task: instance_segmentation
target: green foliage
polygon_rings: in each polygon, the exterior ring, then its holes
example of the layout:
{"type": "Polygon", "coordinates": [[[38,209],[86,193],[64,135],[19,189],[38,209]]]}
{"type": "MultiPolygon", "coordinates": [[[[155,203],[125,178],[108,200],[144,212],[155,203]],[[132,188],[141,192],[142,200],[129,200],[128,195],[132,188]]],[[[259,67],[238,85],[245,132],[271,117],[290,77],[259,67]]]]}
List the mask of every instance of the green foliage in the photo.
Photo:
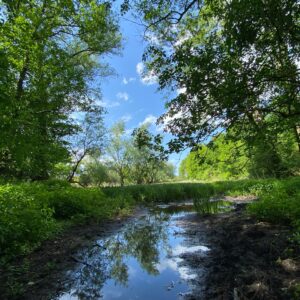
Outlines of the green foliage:
{"type": "Polygon", "coordinates": [[[79,223],[94,221],[100,221],[121,214],[128,213],[136,204],[165,203],[186,200],[193,200],[197,209],[200,213],[212,213],[226,208],[223,202],[209,203],[208,200],[223,195],[235,195],[250,194],[259,196],[259,201],[255,202],[249,206],[249,212],[262,220],[293,225],[295,229],[294,239],[299,240],[300,225],[299,221],[300,217],[299,203],[300,199],[300,181],[299,177],[282,180],[273,179],[261,180],[244,180],[217,182],[204,184],[198,183],[182,183],[124,186],[126,187],[106,187],[101,190],[97,188],[76,188],[65,182],[56,180],[33,183],[20,183],[0,185],[0,228],[1,264],[8,259],[28,252],[38,246],[41,241],[50,237],[61,228],[62,224],[79,223]]]}
{"type": "Polygon", "coordinates": [[[13,255],[26,253],[39,244],[43,240],[48,238],[57,228],[57,227],[53,219],[53,210],[49,207],[39,202],[31,195],[24,191],[21,186],[11,185],[8,184],[0,186],[0,241],[1,257],[8,257],[13,255]]]}
{"type": "Polygon", "coordinates": [[[51,178],[55,178],[59,180],[64,180],[68,177],[71,172],[71,167],[70,163],[65,162],[62,162],[55,164],[51,173],[51,178]]]}
{"type": "Polygon", "coordinates": [[[109,197],[113,198],[117,195],[123,194],[125,198],[128,196],[133,198],[137,203],[141,202],[144,203],[163,202],[165,203],[175,201],[187,200],[192,199],[196,197],[205,197],[209,195],[214,195],[214,188],[211,184],[189,183],[182,183],[178,184],[174,183],[164,184],[140,185],[134,185],[122,187],[108,187],[103,189],[103,192],[109,197]]]}
{"type": "MultiPolygon", "coordinates": [[[[117,207],[113,201],[109,199],[105,198],[104,194],[98,189],[90,189],[74,188],[70,187],[68,188],[60,189],[48,192],[44,195],[40,195],[43,197],[43,201],[55,212],[53,214],[56,219],[66,220],[65,219],[79,218],[89,220],[99,220],[104,219],[110,217],[117,207]]],[[[116,199],[117,206],[119,202],[116,199]]]]}
{"type": "Polygon", "coordinates": [[[198,214],[203,215],[209,215],[223,212],[230,211],[231,207],[231,205],[229,202],[223,201],[210,201],[210,199],[208,198],[196,198],[198,199],[194,199],[194,205],[196,210],[198,214]]]}
{"type": "Polygon", "coordinates": [[[274,132],[265,133],[261,135],[257,135],[254,141],[248,151],[249,163],[248,167],[249,175],[256,178],[267,177],[285,177],[298,174],[300,170],[300,153],[293,135],[290,130],[288,130],[279,134],[274,134],[274,132]]]}
{"type": "Polygon", "coordinates": [[[207,145],[200,145],[197,150],[192,151],[181,163],[180,168],[180,176],[190,179],[203,180],[203,181],[224,180],[243,178],[247,177],[247,169],[248,159],[246,155],[246,149],[242,142],[234,142],[230,139],[226,139],[226,135],[221,134],[207,145]]]}
{"type": "Polygon", "coordinates": [[[254,203],[249,206],[249,212],[256,215],[260,219],[270,221],[275,223],[292,224],[300,230],[299,222],[300,218],[300,181],[299,177],[295,177],[287,180],[275,181],[271,184],[264,185],[264,184],[257,185],[252,187],[253,191],[258,195],[259,199],[260,200],[254,203]]]}
{"type": "Polygon", "coordinates": [[[72,118],[72,113],[80,111],[92,112],[95,101],[99,99],[99,91],[95,91],[93,84],[95,74],[102,76],[112,73],[108,67],[99,63],[98,57],[110,53],[116,53],[120,46],[121,39],[118,26],[109,2],[100,0],[84,1],[61,0],[39,1],[24,0],[26,1],[1,1],[0,6],[1,15],[0,34],[0,129],[1,133],[0,144],[0,175],[7,177],[14,177],[26,179],[47,179],[51,175],[54,165],[65,161],[68,157],[66,137],[77,132],[79,128],[72,118]]]}
{"type": "Polygon", "coordinates": [[[157,75],[160,89],[166,88],[181,91],[166,103],[167,112],[159,120],[177,137],[169,144],[175,152],[187,146],[196,146],[221,130],[228,130],[234,126],[236,130],[235,135],[249,144],[255,142],[257,136],[268,135],[267,140],[272,143],[281,132],[293,131],[293,137],[300,151],[299,118],[300,112],[298,87],[299,83],[299,55],[300,51],[299,34],[299,21],[300,3],[293,0],[242,1],[238,0],[227,1],[209,0],[200,2],[193,0],[175,0],[157,1],[135,0],[136,13],[147,25],[149,36],[154,35],[159,39],[155,44],[149,37],[149,46],[143,55],[148,71],[157,75]]]}
{"type": "Polygon", "coordinates": [[[255,142],[251,147],[247,147],[247,144],[239,140],[234,142],[233,138],[234,133],[232,131],[226,134],[221,134],[217,137],[212,139],[207,145],[201,145],[196,149],[190,152],[188,156],[181,162],[180,169],[180,177],[205,181],[238,179],[250,177],[252,178],[285,177],[298,174],[300,167],[299,161],[300,157],[300,153],[297,149],[297,146],[290,132],[280,134],[276,142],[270,138],[265,141],[265,137],[259,140],[257,138],[255,142]]]}
{"type": "Polygon", "coordinates": [[[129,168],[130,162],[131,164],[131,159],[132,145],[130,141],[125,135],[125,124],[122,120],[113,126],[110,131],[108,146],[107,145],[106,151],[109,158],[108,167],[115,171],[119,178],[120,185],[123,186],[125,181],[125,177],[128,176],[129,168]]]}
{"type": "Polygon", "coordinates": [[[149,125],[145,125],[135,129],[132,134],[133,139],[132,142],[134,147],[132,153],[132,163],[130,167],[130,175],[134,180],[135,184],[147,184],[151,183],[158,182],[158,173],[165,168],[167,156],[163,146],[162,141],[163,137],[160,135],[153,135],[147,127],[149,125]]]}
{"type": "Polygon", "coordinates": [[[25,254],[38,246],[40,242],[50,237],[63,227],[65,224],[92,221],[100,221],[104,219],[110,218],[117,214],[121,214],[128,213],[134,204],[133,198],[118,195],[114,198],[108,198],[100,189],[83,189],[70,186],[67,182],[54,180],[36,183],[21,183],[0,185],[0,247],[1,251],[0,256],[0,263],[4,263],[9,259],[18,255],[25,254]]]}
{"type": "Polygon", "coordinates": [[[162,135],[153,135],[149,130],[147,124],[135,129],[131,137],[126,136],[125,127],[125,123],[122,121],[117,123],[111,128],[109,142],[106,150],[108,157],[107,167],[112,170],[118,175],[120,185],[122,186],[126,183],[143,184],[164,181],[173,177],[174,177],[174,170],[171,165],[166,162],[167,156],[162,143],[162,135]]]}
{"type": "Polygon", "coordinates": [[[100,156],[104,146],[104,139],[105,131],[103,121],[103,109],[99,107],[94,107],[92,111],[86,113],[82,121],[80,121],[79,126],[80,128],[78,133],[70,137],[70,150],[72,163],[72,167],[70,173],[67,178],[70,183],[73,179],[83,159],[88,155],[92,157],[100,156]]]}
{"type": "Polygon", "coordinates": [[[80,172],[79,181],[83,186],[87,186],[91,185],[94,186],[98,186],[98,187],[105,182],[109,182],[109,179],[108,168],[103,164],[97,160],[93,160],[95,161],[88,162],[87,164],[84,164],[84,169],[80,172]]]}

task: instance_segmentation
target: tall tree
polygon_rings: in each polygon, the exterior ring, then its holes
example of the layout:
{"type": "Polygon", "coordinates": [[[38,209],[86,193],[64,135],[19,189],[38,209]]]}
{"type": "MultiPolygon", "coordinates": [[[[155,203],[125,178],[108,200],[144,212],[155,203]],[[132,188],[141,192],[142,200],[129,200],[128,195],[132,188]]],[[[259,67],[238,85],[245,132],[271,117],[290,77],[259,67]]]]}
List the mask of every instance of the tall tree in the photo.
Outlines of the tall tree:
{"type": "Polygon", "coordinates": [[[187,178],[207,181],[212,180],[227,180],[231,179],[244,178],[248,176],[249,157],[248,157],[245,145],[241,141],[235,142],[227,138],[226,134],[221,134],[217,137],[213,138],[211,142],[205,145],[205,144],[200,145],[192,150],[188,155],[181,163],[179,172],[181,176],[187,178]]]}
{"type": "Polygon", "coordinates": [[[121,187],[124,185],[126,176],[128,175],[129,169],[131,162],[132,153],[131,149],[132,147],[130,139],[125,135],[125,124],[122,120],[114,125],[111,129],[107,149],[106,147],[106,152],[108,156],[108,163],[109,167],[115,171],[119,177],[121,187]]]}
{"type": "Polygon", "coordinates": [[[165,162],[167,159],[167,155],[165,150],[162,144],[163,135],[153,135],[148,128],[146,124],[140,127],[135,129],[132,134],[133,138],[133,160],[131,169],[131,173],[133,178],[137,184],[146,183],[152,183],[159,180],[157,180],[159,171],[165,167],[165,162]]]}
{"type": "Polygon", "coordinates": [[[105,131],[103,121],[103,109],[99,107],[95,107],[93,111],[86,113],[83,119],[78,125],[79,127],[79,132],[76,134],[70,137],[70,141],[69,144],[71,156],[72,166],[70,174],[68,176],[68,181],[72,182],[75,175],[81,162],[87,155],[92,156],[99,156],[104,148],[104,141],[105,131]]]}
{"type": "Polygon", "coordinates": [[[299,129],[300,105],[299,91],[300,85],[300,37],[299,32],[300,2],[292,0],[251,0],[247,1],[235,0],[230,1],[208,0],[163,0],[153,1],[137,0],[124,3],[133,3],[139,15],[143,17],[147,32],[155,35],[144,56],[149,71],[157,75],[160,89],[169,88],[177,92],[177,96],[167,102],[167,111],[160,120],[165,123],[167,129],[178,137],[169,144],[175,150],[181,150],[185,145],[194,146],[206,140],[208,136],[215,135],[221,130],[227,130],[235,126],[237,139],[247,137],[247,143],[254,143],[264,137],[271,147],[268,138],[270,132],[275,135],[292,130],[300,151],[300,133],[299,129]]]}
{"type": "Polygon", "coordinates": [[[109,2],[100,0],[85,1],[61,0],[40,0],[10,1],[2,0],[0,4],[0,51],[1,55],[0,64],[0,89],[1,93],[0,110],[0,171],[2,175],[30,178],[36,179],[47,178],[53,165],[67,156],[65,136],[73,133],[78,129],[72,122],[70,116],[72,112],[81,110],[88,111],[95,99],[91,92],[92,80],[98,75],[105,75],[109,71],[106,65],[99,62],[99,56],[109,53],[115,53],[120,46],[120,36],[117,23],[109,2]]]}

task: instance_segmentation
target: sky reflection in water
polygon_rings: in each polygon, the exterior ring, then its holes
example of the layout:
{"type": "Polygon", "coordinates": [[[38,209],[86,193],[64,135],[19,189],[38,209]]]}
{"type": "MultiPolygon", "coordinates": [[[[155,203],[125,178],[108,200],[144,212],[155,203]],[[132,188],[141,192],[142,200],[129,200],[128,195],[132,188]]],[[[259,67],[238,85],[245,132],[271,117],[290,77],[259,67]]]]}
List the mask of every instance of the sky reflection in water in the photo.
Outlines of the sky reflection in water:
{"type": "Polygon", "coordinates": [[[92,247],[79,253],[76,258],[80,263],[76,270],[71,270],[67,272],[68,283],[65,287],[66,292],[56,299],[62,300],[104,299],[130,299],[157,300],[180,299],[180,295],[189,291],[188,280],[197,277],[187,267],[181,266],[182,261],[181,254],[200,251],[204,253],[210,250],[204,245],[189,247],[184,244],[184,240],[180,233],[182,229],[176,223],[176,218],[185,214],[178,211],[172,214],[160,210],[156,210],[128,224],[118,233],[108,238],[96,241],[92,247]]]}

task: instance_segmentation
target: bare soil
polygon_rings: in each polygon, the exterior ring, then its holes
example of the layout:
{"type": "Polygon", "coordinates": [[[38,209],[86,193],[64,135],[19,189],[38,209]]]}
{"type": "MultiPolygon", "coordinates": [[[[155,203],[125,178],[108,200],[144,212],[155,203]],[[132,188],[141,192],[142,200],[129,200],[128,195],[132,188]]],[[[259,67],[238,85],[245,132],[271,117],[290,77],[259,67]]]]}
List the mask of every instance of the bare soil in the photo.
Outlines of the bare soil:
{"type": "Polygon", "coordinates": [[[211,251],[204,257],[196,253],[192,253],[184,257],[187,265],[195,271],[202,270],[193,283],[194,289],[187,299],[235,299],[264,299],[268,300],[277,299],[300,299],[299,291],[297,295],[297,284],[299,289],[300,279],[300,248],[290,241],[291,227],[273,225],[264,222],[260,222],[245,214],[245,205],[237,204],[235,209],[231,212],[204,218],[196,215],[180,220],[185,228],[185,234],[191,244],[204,243],[210,245],[211,251]]]}

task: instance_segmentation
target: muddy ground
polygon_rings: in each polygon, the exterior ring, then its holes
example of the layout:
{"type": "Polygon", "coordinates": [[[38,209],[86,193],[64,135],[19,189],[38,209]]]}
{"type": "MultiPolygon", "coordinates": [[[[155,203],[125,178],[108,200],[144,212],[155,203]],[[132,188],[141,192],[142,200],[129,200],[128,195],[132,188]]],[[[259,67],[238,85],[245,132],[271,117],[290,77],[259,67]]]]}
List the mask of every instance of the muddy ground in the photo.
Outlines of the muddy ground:
{"type": "MultiPolygon", "coordinates": [[[[277,299],[299,299],[296,289],[297,283],[299,290],[300,278],[300,249],[289,240],[290,228],[282,226],[275,226],[267,223],[259,222],[245,214],[245,204],[238,203],[233,211],[217,215],[203,217],[193,214],[187,215],[177,221],[186,230],[182,233],[190,245],[207,244],[211,250],[205,255],[197,253],[187,253],[182,255],[183,263],[196,272],[199,270],[197,278],[192,280],[192,292],[188,295],[187,299],[277,299]]],[[[47,241],[37,250],[24,260],[24,258],[15,263],[15,267],[10,272],[1,269],[0,282],[0,291],[1,299],[48,299],[51,290],[51,298],[59,293],[64,279],[61,275],[63,271],[78,263],[74,255],[77,251],[97,238],[108,236],[117,231],[126,223],[135,218],[141,213],[145,213],[145,209],[137,209],[131,217],[108,222],[101,224],[93,224],[75,227],[51,241],[47,241]]]]}
{"type": "Polygon", "coordinates": [[[300,299],[300,295],[297,285],[299,290],[300,276],[300,248],[289,240],[290,234],[290,227],[277,226],[262,222],[259,222],[245,214],[245,205],[238,203],[234,211],[216,216],[209,216],[204,219],[196,215],[192,215],[187,218],[181,220],[185,233],[190,244],[206,243],[210,245],[211,250],[205,257],[196,253],[188,254],[184,256],[186,264],[197,272],[200,266],[205,268],[206,272],[201,271],[198,277],[193,283],[194,288],[188,299],[261,299],[271,300],[276,299],[300,299]],[[196,284],[201,281],[201,285],[196,284]]]}
{"type": "Polygon", "coordinates": [[[35,251],[27,257],[22,257],[15,261],[9,270],[0,270],[0,300],[12,300],[16,299],[25,300],[40,300],[49,299],[59,295],[63,288],[64,279],[62,275],[64,271],[72,268],[79,261],[76,261],[76,254],[78,250],[85,247],[93,242],[96,238],[104,238],[111,235],[127,223],[144,213],[145,209],[141,208],[137,208],[131,216],[125,216],[119,217],[114,220],[110,220],[100,223],[93,223],[74,226],[65,232],[59,235],[54,239],[46,241],[35,251]]]}

